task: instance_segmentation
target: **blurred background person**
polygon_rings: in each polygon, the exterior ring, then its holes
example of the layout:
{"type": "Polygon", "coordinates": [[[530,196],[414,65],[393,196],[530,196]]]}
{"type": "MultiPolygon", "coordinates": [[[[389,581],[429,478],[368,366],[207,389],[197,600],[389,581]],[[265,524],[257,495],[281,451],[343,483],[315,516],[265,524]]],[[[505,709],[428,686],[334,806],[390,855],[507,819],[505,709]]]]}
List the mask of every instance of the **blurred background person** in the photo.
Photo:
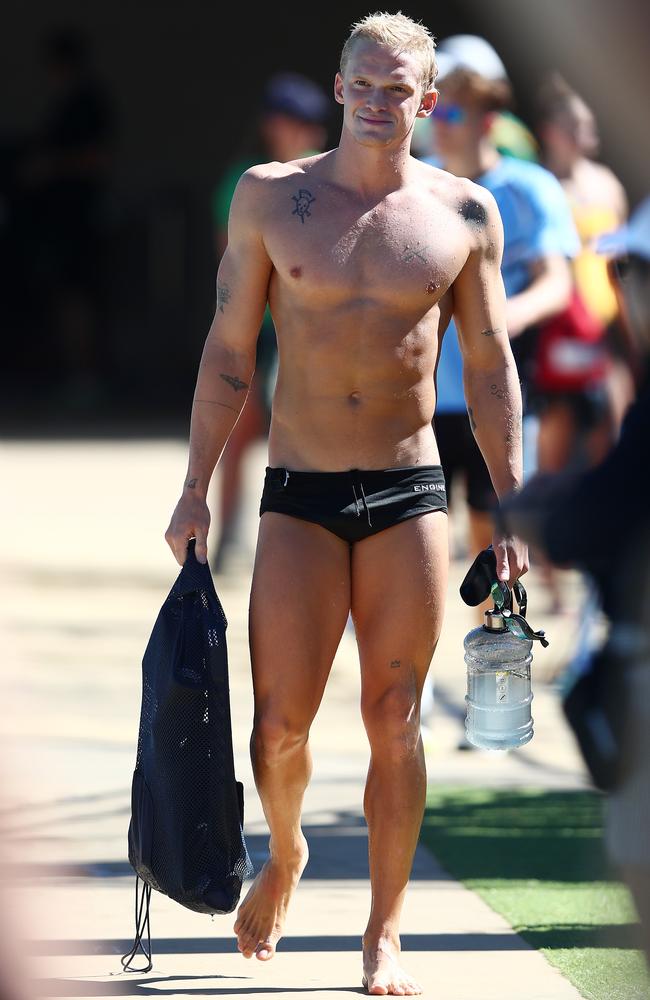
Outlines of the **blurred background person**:
{"type": "Polygon", "coordinates": [[[50,96],[41,120],[25,147],[19,168],[20,190],[16,229],[20,242],[22,264],[31,272],[32,287],[44,305],[40,327],[47,342],[40,342],[38,355],[47,361],[47,381],[51,385],[53,371],[60,379],[59,402],[65,405],[92,407],[96,402],[102,379],[101,294],[104,266],[102,231],[104,221],[115,119],[108,94],[92,68],[86,38],[78,28],[56,27],[42,37],[40,58],[50,96]]]}
{"type": "MultiPolygon", "coordinates": [[[[567,197],[582,247],[571,264],[575,283],[569,307],[541,327],[535,366],[535,393],[540,422],[538,450],[538,470],[552,472],[594,465],[603,459],[616,440],[625,410],[634,396],[630,362],[617,323],[618,308],[604,259],[594,251],[595,238],[620,226],[627,216],[627,198],[621,183],[607,166],[593,161],[600,147],[597,124],[592,110],[558,73],[552,74],[541,86],[538,97],[538,130],[544,162],[557,177],[567,197]]],[[[547,566],[545,574],[555,611],[563,609],[560,575],[547,566]]]]}
{"type": "Polygon", "coordinates": [[[538,381],[541,399],[540,468],[557,471],[580,459],[592,464],[602,459],[615,440],[625,411],[633,397],[633,385],[625,343],[618,332],[616,298],[603,258],[595,252],[595,239],[623,224],[627,215],[627,198],[622,184],[608,167],[593,160],[599,149],[598,127],[592,110],[557,72],[542,85],[538,99],[538,129],[545,165],[556,175],[566,193],[582,246],[573,263],[575,294],[563,332],[549,328],[541,346],[538,381]],[[582,430],[584,438],[582,456],[574,455],[582,430]]]}
{"type": "Polygon", "coordinates": [[[615,763],[617,778],[607,800],[606,844],[610,856],[631,891],[643,930],[643,946],[650,967],[650,474],[646,458],[650,452],[650,196],[634,212],[628,225],[599,241],[598,250],[611,256],[610,272],[626,330],[635,343],[641,360],[637,370],[641,373],[638,398],[627,412],[618,442],[601,464],[584,472],[534,477],[521,492],[502,503],[501,525],[525,538],[557,565],[578,567],[588,574],[597,586],[603,611],[610,622],[610,631],[600,655],[606,667],[597,701],[599,725],[591,728],[603,757],[615,763]]]}
{"type": "MultiPolygon", "coordinates": [[[[513,92],[503,64],[496,52],[482,37],[463,35],[444,40],[438,45],[440,101],[433,116],[433,163],[486,187],[495,197],[504,225],[504,250],[502,271],[508,302],[508,329],[521,380],[524,399],[524,475],[529,476],[536,466],[536,422],[527,403],[528,377],[537,324],[565,307],[570,298],[571,280],[567,260],[577,252],[578,242],[565,199],[557,180],[547,170],[528,160],[501,155],[494,142],[492,130],[496,116],[513,103],[513,92]]],[[[492,522],[489,514],[497,499],[468,420],[463,388],[461,356],[453,321],[444,338],[437,370],[437,403],[434,421],[448,492],[458,472],[465,477],[470,526],[469,553],[471,559],[492,541],[492,522]]]]}
{"type": "MultiPolygon", "coordinates": [[[[227,225],[231,199],[241,174],[255,163],[271,161],[286,162],[323,151],[327,141],[327,126],[331,104],[322,87],[298,73],[279,73],[269,79],[264,89],[260,115],[253,134],[214,190],[212,204],[217,254],[221,257],[227,245],[227,225]]],[[[250,445],[268,432],[277,368],[277,344],[272,320],[268,306],[257,343],[256,366],[247,402],[232,432],[220,463],[221,474],[218,480],[218,515],[219,532],[212,563],[216,572],[226,571],[230,560],[235,556],[242,543],[239,519],[243,460],[250,445]]]]}

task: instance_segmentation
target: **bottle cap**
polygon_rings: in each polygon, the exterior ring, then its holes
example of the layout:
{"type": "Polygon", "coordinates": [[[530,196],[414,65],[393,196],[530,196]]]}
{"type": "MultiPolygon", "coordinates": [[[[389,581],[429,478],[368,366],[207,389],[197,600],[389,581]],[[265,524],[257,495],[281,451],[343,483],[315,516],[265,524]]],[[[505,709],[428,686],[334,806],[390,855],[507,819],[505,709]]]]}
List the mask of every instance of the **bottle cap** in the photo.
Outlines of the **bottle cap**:
{"type": "Polygon", "coordinates": [[[484,628],[489,631],[501,632],[506,631],[507,627],[505,623],[504,617],[500,610],[493,608],[485,612],[485,616],[484,628]]]}

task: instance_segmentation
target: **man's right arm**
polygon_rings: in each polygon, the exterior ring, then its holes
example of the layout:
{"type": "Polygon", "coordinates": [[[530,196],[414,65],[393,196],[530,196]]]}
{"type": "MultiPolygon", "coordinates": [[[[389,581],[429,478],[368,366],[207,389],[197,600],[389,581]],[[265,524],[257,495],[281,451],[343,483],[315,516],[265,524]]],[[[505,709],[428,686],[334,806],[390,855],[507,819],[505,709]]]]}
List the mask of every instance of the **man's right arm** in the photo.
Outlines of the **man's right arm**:
{"type": "Polygon", "coordinates": [[[240,179],[231,205],[228,234],[228,245],[218,269],[216,310],[203,350],[192,407],[188,466],[182,492],[165,537],[180,565],[185,561],[188,538],[196,537],[196,558],[203,563],[207,560],[207,536],[210,518],[206,500],[210,479],[247,398],[255,366],[256,343],[263,317],[272,265],[264,246],[259,223],[261,212],[261,191],[265,186],[263,168],[251,168],[240,179]]]}

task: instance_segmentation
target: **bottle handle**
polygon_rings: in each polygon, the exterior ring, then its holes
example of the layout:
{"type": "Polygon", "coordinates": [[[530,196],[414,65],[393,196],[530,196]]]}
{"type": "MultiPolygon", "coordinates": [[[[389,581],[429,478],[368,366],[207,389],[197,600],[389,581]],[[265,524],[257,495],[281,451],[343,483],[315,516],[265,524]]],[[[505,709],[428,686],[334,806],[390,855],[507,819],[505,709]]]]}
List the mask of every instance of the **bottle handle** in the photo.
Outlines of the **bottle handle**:
{"type": "Polygon", "coordinates": [[[534,631],[526,620],[527,602],[527,593],[521,581],[516,579],[512,590],[502,581],[495,581],[491,588],[491,595],[495,603],[495,608],[502,616],[509,631],[521,638],[539,641],[544,648],[550,645],[544,630],[534,631]],[[513,611],[513,593],[518,607],[518,613],[513,611]]]}

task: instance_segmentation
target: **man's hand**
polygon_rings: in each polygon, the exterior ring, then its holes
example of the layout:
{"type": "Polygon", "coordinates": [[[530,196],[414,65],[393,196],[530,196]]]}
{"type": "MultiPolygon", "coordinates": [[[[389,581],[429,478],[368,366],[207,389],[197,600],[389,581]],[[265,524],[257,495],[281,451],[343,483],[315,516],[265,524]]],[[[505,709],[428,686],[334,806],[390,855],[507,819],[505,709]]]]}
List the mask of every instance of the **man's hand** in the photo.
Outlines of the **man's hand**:
{"type": "Polygon", "coordinates": [[[169,545],[178,563],[183,566],[187,555],[187,546],[189,538],[196,537],[195,552],[197,560],[201,563],[207,563],[207,539],[210,522],[210,513],[205,499],[186,490],[181,497],[174,511],[168,528],[165,534],[165,539],[169,545]]]}
{"type": "Polygon", "coordinates": [[[492,545],[496,556],[497,566],[497,576],[500,581],[506,582],[511,589],[517,579],[526,573],[529,567],[528,549],[526,543],[516,536],[504,534],[496,529],[493,534],[492,545]]]}
{"type": "Polygon", "coordinates": [[[560,474],[538,473],[527,482],[520,491],[511,494],[501,499],[496,521],[502,535],[515,535],[526,541],[535,554],[548,558],[546,550],[545,527],[552,512],[570,497],[575,490],[580,477],[574,472],[565,472],[560,474]]]}

